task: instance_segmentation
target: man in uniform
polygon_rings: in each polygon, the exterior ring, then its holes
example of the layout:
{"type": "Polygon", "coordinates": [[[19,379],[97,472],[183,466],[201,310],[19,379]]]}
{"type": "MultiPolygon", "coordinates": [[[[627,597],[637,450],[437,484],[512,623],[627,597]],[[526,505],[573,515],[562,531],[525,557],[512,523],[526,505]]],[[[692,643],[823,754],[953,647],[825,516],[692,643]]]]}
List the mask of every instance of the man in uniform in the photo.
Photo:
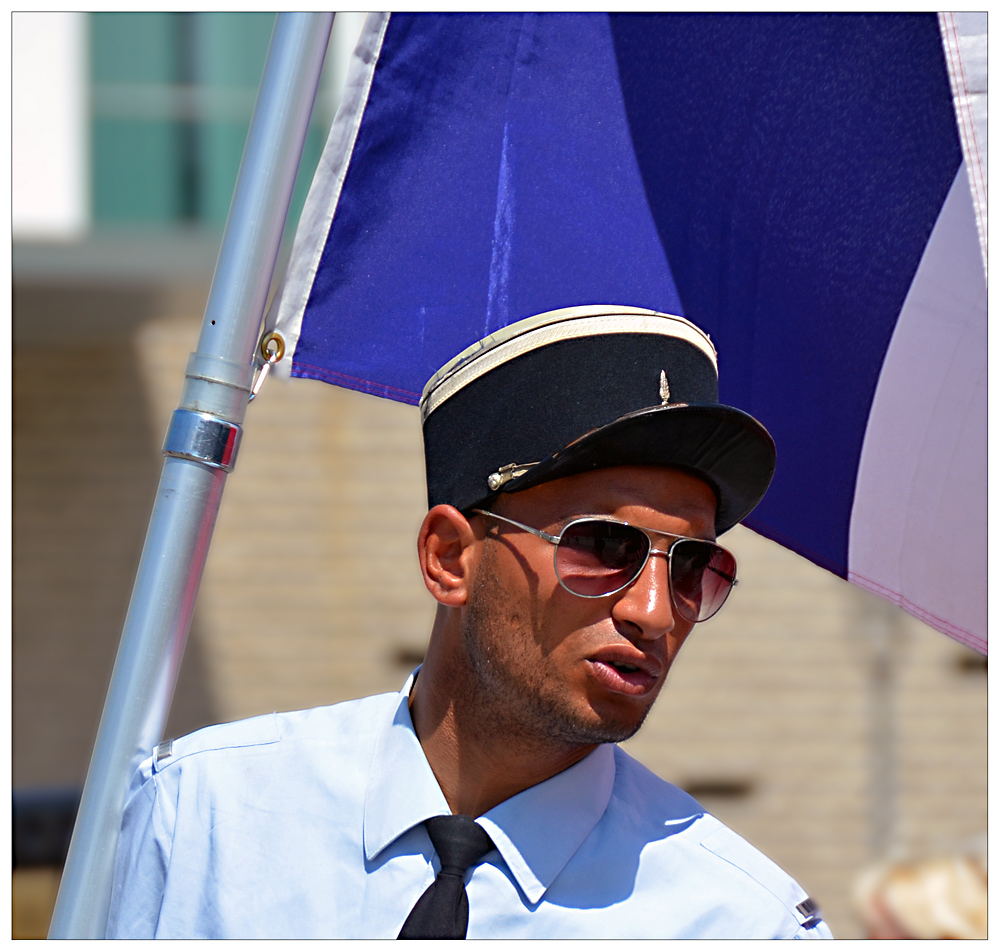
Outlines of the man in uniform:
{"type": "Polygon", "coordinates": [[[588,306],[555,311],[514,324],[463,352],[430,380],[421,401],[430,508],[417,538],[421,572],[438,608],[425,661],[398,693],[214,727],[162,746],[138,770],[124,815],[108,935],[121,937],[558,938],[829,938],[815,906],[795,882],[681,791],[652,774],[615,745],[639,729],[692,627],[718,611],[735,581],[735,559],[714,539],[748,514],[764,494],[774,468],[774,446],[764,427],[744,412],[718,403],[716,355],[708,336],[685,319],[636,308],[588,306]]]}

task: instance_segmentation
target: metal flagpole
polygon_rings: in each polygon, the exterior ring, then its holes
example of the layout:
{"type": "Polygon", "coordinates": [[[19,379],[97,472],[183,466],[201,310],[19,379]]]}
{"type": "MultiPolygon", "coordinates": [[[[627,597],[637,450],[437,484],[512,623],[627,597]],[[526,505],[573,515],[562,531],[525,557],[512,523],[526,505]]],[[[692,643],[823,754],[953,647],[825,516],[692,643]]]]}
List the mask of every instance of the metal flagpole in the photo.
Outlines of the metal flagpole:
{"type": "Polygon", "coordinates": [[[278,13],[195,354],[189,358],[181,404],[174,413],[164,446],[166,457],[48,937],[53,938],[104,938],[113,882],[114,857],[126,794],[136,766],[161,739],[226,478],[234,464],[254,371],[252,359],[333,21],[333,13],[278,13]]]}

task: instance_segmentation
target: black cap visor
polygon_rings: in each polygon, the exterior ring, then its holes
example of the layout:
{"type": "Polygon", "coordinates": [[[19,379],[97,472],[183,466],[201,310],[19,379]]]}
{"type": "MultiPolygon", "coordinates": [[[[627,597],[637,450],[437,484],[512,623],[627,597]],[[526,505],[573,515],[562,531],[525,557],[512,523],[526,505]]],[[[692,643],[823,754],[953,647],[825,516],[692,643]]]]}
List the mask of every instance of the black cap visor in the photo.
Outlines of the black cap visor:
{"type": "Polygon", "coordinates": [[[745,518],[763,498],[775,469],[775,446],[769,433],[756,419],[739,409],[719,404],[675,404],[645,408],[628,414],[582,436],[505,484],[502,492],[517,492],[549,481],[594,470],[623,465],[651,465],[680,469],[704,480],[717,496],[716,533],[722,534],[745,518]]]}

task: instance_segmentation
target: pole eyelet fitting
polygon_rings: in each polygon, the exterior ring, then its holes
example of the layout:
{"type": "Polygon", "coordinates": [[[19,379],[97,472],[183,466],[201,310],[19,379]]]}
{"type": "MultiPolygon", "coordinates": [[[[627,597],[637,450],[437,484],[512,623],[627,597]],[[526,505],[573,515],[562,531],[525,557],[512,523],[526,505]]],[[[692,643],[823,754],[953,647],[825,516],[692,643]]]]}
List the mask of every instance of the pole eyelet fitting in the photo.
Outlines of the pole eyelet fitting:
{"type": "Polygon", "coordinates": [[[275,363],[281,360],[285,353],[285,342],[283,336],[276,331],[271,331],[262,337],[260,344],[260,354],[265,363],[275,363]]]}

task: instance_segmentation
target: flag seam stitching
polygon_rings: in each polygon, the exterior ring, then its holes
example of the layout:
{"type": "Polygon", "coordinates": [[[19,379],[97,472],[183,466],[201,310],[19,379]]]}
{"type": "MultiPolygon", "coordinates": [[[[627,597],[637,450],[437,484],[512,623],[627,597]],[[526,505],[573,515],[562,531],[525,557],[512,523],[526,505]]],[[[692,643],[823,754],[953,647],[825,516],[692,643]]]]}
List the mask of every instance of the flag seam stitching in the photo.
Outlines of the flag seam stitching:
{"type": "Polygon", "coordinates": [[[855,571],[849,571],[847,577],[850,582],[881,597],[891,601],[903,608],[910,614],[945,634],[961,642],[985,651],[987,642],[975,634],[948,621],[926,610],[890,587],[886,586],[855,571]]]}

